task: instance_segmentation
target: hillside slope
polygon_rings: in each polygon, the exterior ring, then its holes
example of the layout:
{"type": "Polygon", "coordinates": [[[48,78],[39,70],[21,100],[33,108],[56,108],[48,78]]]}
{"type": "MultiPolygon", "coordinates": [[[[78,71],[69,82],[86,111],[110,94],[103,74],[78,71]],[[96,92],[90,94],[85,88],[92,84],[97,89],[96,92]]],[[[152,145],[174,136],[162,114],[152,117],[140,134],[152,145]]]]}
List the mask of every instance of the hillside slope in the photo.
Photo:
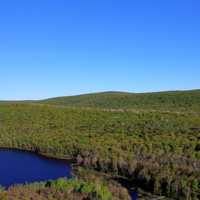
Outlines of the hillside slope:
{"type": "Polygon", "coordinates": [[[189,91],[174,91],[166,92],[144,93],[136,93],[114,92],[108,92],[88,94],[75,96],[61,97],[54,98],[38,101],[40,103],[56,105],[64,106],[87,107],[94,107],[108,109],[141,109],[141,110],[145,109],[171,111],[173,110],[178,111],[189,111],[200,112],[200,90],[191,90],[189,91]]]}
{"type": "Polygon", "coordinates": [[[156,195],[162,195],[176,199],[190,199],[195,200],[199,199],[200,187],[200,113],[177,113],[171,112],[165,113],[157,111],[153,112],[134,112],[130,111],[124,112],[118,111],[112,112],[108,112],[104,110],[92,108],[92,109],[61,107],[37,104],[2,104],[0,107],[0,147],[23,149],[59,158],[69,158],[77,161],[77,164],[93,169],[99,172],[103,172],[110,176],[121,176],[135,186],[156,195]]]}
{"type": "Polygon", "coordinates": [[[132,185],[145,191],[158,195],[163,195],[175,199],[199,199],[200,189],[200,96],[200,90],[194,90],[192,91],[182,91],[137,94],[118,92],[110,92],[82,95],[70,97],[62,97],[38,101],[25,101],[1,102],[0,109],[0,147],[23,149],[58,158],[69,158],[77,161],[77,164],[111,176],[122,177],[132,185]],[[124,113],[120,109],[127,109],[124,113]]]}

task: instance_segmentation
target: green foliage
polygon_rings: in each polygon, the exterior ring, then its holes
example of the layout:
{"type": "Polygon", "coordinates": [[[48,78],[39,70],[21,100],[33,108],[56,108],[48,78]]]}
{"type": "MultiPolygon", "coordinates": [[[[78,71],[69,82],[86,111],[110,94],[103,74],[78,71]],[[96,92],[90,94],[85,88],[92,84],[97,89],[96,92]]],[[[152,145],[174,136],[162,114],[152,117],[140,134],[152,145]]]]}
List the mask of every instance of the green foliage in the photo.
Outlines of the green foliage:
{"type": "Polygon", "coordinates": [[[173,110],[180,111],[189,111],[193,112],[200,111],[200,101],[199,103],[200,95],[200,90],[193,90],[189,91],[172,91],[168,92],[146,93],[136,93],[114,92],[109,92],[89,94],[76,96],[54,98],[40,101],[38,103],[42,103],[62,106],[89,107],[97,108],[114,109],[135,109],[146,110],[146,109],[150,110],[175,111],[173,110]]]}
{"type": "Polygon", "coordinates": [[[54,188],[59,191],[68,191],[72,190],[76,192],[82,193],[86,193],[90,194],[95,198],[99,199],[100,200],[113,200],[112,195],[111,193],[105,185],[99,182],[96,184],[94,183],[77,180],[70,180],[66,181],[65,179],[59,179],[56,181],[52,181],[51,186],[53,188],[54,188]]]}
{"type": "Polygon", "coordinates": [[[3,186],[0,185],[0,193],[4,191],[5,190],[3,186]]]}
{"type": "Polygon", "coordinates": [[[81,180],[75,179],[77,180],[69,180],[62,178],[59,179],[55,181],[48,181],[46,184],[45,182],[29,184],[30,185],[20,185],[9,188],[7,191],[1,191],[0,194],[0,199],[11,200],[27,199],[38,200],[44,200],[42,199],[50,200],[54,199],[55,200],[65,200],[70,199],[68,200],[77,199],[82,200],[86,199],[90,200],[94,199],[97,200],[119,200],[118,198],[114,197],[107,187],[109,186],[103,183],[104,182],[93,183],[88,180],[86,181],[79,179],[81,180]]]}
{"type": "MultiPolygon", "coordinates": [[[[76,159],[79,164],[100,171],[113,175],[121,176],[126,178],[136,185],[147,191],[157,194],[181,199],[198,198],[200,181],[200,153],[197,148],[200,141],[200,110],[199,91],[191,91],[189,92],[176,92],[144,94],[105,93],[75,97],[69,97],[70,100],[63,98],[64,105],[81,107],[72,107],[45,105],[38,104],[38,102],[12,103],[6,103],[0,104],[0,146],[2,147],[23,149],[60,158],[71,158],[76,159]],[[114,108],[128,108],[128,110],[118,110],[114,108]],[[80,108],[86,106],[91,108],[80,108]],[[80,103],[76,98],[80,99],[80,103]]],[[[100,195],[109,196],[104,187],[98,188],[91,184],[72,186],[84,193],[95,190],[100,195]]],[[[64,190],[67,183],[61,181],[58,185],[60,190],[64,190]]],[[[50,103],[59,105],[63,105],[56,98],[56,102],[49,100],[45,103],[50,103]]]]}

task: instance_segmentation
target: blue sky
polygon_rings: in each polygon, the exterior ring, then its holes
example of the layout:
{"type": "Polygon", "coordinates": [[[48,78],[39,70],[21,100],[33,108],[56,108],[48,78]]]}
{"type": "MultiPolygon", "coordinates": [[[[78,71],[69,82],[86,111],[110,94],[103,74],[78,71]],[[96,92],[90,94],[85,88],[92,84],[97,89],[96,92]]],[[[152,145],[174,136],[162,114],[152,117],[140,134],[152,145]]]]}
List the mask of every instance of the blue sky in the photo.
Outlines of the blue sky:
{"type": "Polygon", "coordinates": [[[84,93],[111,90],[137,92],[168,90],[191,89],[200,88],[200,0],[194,0],[96,0],[29,0],[7,0],[0,3],[0,99],[39,99],[48,97],[79,94],[84,93]]]}

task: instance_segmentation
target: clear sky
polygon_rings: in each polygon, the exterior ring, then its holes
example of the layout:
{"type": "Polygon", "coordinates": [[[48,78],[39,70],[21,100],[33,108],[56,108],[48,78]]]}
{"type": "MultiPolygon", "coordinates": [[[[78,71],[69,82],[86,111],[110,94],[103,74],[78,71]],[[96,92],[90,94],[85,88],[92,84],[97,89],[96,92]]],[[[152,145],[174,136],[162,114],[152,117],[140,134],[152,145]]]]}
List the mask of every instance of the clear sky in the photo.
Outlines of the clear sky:
{"type": "Polygon", "coordinates": [[[70,0],[5,0],[0,2],[0,99],[38,99],[50,97],[111,90],[137,92],[168,90],[191,89],[200,88],[200,0],[70,0]]]}

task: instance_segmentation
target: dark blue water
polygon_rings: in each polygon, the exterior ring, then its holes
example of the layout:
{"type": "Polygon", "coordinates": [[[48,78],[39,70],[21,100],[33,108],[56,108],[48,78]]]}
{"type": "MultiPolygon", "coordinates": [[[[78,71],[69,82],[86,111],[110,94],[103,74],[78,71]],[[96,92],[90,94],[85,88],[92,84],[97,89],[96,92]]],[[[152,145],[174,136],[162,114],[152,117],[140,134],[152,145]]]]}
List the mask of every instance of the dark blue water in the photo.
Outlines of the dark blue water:
{"type": "Polygon", "coordinates": [[[137,192],[133,191],[130,191],[131,197],[132,200],[137,200],[138,198],[137,192]]]}
{"type": "Polygon", "coordinates": [[[14,150],[10,150],[2,149],[4,150],[0,150],[0,185],[5,186],[3,187],[8,187],[14,184],[20,184],[33,182],[38,181],[43,181],[51,179],[56,179],[60,177],[71,177],[71,167],[69,162],[61,160],[51,159],[31,153],[22,151],[14,150]]]}

